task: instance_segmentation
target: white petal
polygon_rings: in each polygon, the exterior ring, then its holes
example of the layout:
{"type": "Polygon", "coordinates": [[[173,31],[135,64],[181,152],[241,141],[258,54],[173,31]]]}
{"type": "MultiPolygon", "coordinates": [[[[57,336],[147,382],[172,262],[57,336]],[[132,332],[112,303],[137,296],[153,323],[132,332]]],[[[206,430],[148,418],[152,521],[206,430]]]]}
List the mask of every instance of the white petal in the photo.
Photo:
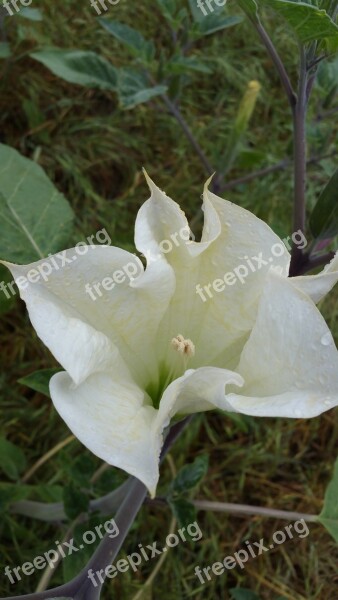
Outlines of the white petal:
{"type": "MultiPolygon", "coordinates": [[[[156,349],[154,341],[159,323],[168,305],[175,286],[175,278],[171,267],[164,261],[152,264],[144,271],[141,261],[135,256],[120,249],[106,246],[87,246],[87,253],[80,257],[76,248],[65,251],[65,257],[69,263],[62,267],[60,259],[56,256],[25,266],[7,264],[18,283],[32,271],[47,270],[43,265],[57,265],[50,272],[45,282],[41,275],[38,282],[21,285],[21,296],[25,301],[33,324],[38,334],[62,365],[79,381],[78,365],[90,361],[95,371],[95,361],[101,363],[103,359],[96,356],[104,351],[108,355],[116,347],[132,371],[133,375],[140,383],[148,381],[152,374],[156,360],[156,349]],[[104,289],[103,283],[108,277],[112,282],[112,290],[104,289]]],[[[86,374],[85,368],[81,378],[86,374]]]]}
{"type": "Polygon", "coordinates": [[[156,413],[155,409],[148,405],[143,405],[145,398],[143,392],[132,382],[123,379],[118,371],[114,371],[113,375],[105,373],[95,374],[89,377],[84,383],[75,387],[67,373],[58,373],[51,378],[50,389],[53,402],[58,412],[75,436],[90,450],[97,456],[108,463],[122,469],[141,480],[153,495],[154,494],[159,475],[159,459],[160,447],[155,445],[155,441],[151,434],[151,429],[156,413]]]}
{"type": "Polygon", "coordinates": [[[204,208],[205,220],[201,242],[184,241],[178,236],[179,245],[173,244],[173,238],[181,229],[188,231],[188,224],[178,205],[169,198],[148,178],[152,197],[142,206],[137,217],[135,240],[137,247],[145,253],[150,249],[152,257],[158,257],[162,250],[161,241],[172,242],[165,247],[172,250],[161,254],[174,269],[176,278],[176,290],[159,331],[159,337],[163,340],[162,355],[166,353],[170,339],[180,333],[194,342],[197,353],[188,365],[194,368],[204,365],[232,368],[237,364],[244,344],[254,323],[259,300],[266,276],[271,267],[277,268],[287,277],[289,266],[290,256],[284,244],[265,223],[247,211],[210,193],[206,184],[204,195],[204,208]],[[223,291],[218,292],[212,287],[217,279],[223,286],[223,291]],[[228,273],[232,274],[231,284],[224,280],[228,273]]]}
{"type": "Polygon", "coordinates": [[[243,384],[243,378],[237,373],[223,369],[208,367],[195,370],[189,370],[181,377],[172,382],[165,391],[160,402],[158,413],[153,425],[153,434],[156,439],[161,438],[163,430],[170,422],[170,421],[176,414],[185,415],[217,408],[224,410],[232,410],[231,405],[227,402],[226,386],[232,384],[241,387],[243,384]]]}
{"type": "Polygon", "coordinates": [[[291,278],[290,280],[296,287],[310,296],[315,303],[317,303],[327,295],[338,281],[338,251],[335,256],[322,272],[316,275],[308,276],[302,276],[291,278]]]}
{"type": "Polygon", "coordinates": [[[228,401],[234,410],[250,415],[265,416],[296,417],[308,418],[318,415],[332,407],[338,405],[338,354],[331,334],[321,314],[308,296],[295,288],[291,281],[271,274],[260,303],[257,319],[248,342],[243,351],[237,371],[244,377],[246,383],[241,394],[229,394],[228,401]]]}

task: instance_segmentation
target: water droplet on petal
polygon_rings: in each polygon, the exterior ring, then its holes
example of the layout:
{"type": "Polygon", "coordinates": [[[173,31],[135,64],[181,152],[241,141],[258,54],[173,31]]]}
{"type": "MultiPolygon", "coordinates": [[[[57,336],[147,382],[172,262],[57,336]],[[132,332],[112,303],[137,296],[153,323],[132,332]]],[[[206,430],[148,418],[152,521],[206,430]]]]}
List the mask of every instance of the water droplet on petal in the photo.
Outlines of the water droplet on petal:
{"type": "Polygon", "coordinates": [[[324,334],[321,339],[321,344],[325,346],[327,346],[331,344],[332,342],[332,336],[330,332],[328,332],[324,334]]]}

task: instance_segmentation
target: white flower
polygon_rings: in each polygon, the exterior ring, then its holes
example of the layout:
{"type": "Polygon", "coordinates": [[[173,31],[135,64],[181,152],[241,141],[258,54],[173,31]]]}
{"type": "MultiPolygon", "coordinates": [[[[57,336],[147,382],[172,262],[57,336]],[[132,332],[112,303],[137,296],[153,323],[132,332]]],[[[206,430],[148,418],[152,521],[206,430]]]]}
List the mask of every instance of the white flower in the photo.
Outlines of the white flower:
{"type": "MultiPolygon", "coordinates": [[[[88,246],[86,256],[76,256],[75,249],[67,250],[67,265],[62,269],[54,270],[48,280],[22,286],[21,295],[27,305],[31,321],[39,336],[65,370],[52,378],[50,388],[54,405],[75,436],[97,456],[139,478],[154,496],[159,475],[159,456],[163,441],[163,431],[173,417],[215,408],[258,416],[313,417],[338,404],[338,355],[330,331],[315,305],[338,281],[338,254],[321,275],[287,279],[290,257],[288,252],[250,273],[243,284],[238,281],[203,302],[196,292],[196,285],[204,286],[222,277],[252,257],[271,257],[271,248],[282,242],[267,225],[249,212],[204,190],[204,227],[201,242],[179,239],[176,233],[188,229],[187,221],[179,206],[168,197],[147,177],[152,197],[141,207],[136,220],[135,245],[146,256],[162,256],[157,260],[151,259],[145,269],[136,256],[113,246],[88,246]],[[131,262],[136,263],[140,273],[132,280],[127,277],[108,291],[101,292],[94,301],[85,290],[86,284],[97,285],[116,271],[121,272],[131,262]],[[161,241],[177,239],[170,253],[161,241]]],[[[26,275],[44,261],[25,266],[7,264],[16,279],[26,275]]]]}

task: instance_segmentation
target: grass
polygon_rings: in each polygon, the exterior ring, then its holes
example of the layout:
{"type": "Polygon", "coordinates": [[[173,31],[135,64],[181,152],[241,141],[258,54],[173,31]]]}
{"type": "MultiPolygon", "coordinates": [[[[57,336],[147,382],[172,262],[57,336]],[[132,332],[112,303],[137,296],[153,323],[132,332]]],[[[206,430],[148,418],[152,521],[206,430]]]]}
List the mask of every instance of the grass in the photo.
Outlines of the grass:
{"type": "MultiPolygon", "coordinates": [[[[121,111],[114,96],[106,92],[88,90],[62,82],[27,55],[38,44],[97,50],[117,65],[129,65],[128,53],[98,26],[88,2],[81,4],[65,0],[61,5],[43,0],[38,4],[44,14],[44,22],[35,24],[17,17],[8,20],[8,34],[16,58],[5,67],[0,65],[3,76],[0,100],[1,141],[38,160],[71,203],[77,215],[74,243],[106,226],[116,246],[132,249],[135,214],[148,194],[140,169],[144,165],[161,187],[181,204],[190,219],[199,214],[200,198],[205,178],[198,160],[175,120],[156,101],[156,110],[145,104],[131,111],[121,111]]],[[[203,453],[210,455],[210,471],[195,496],[214,501],[243,503],[318,514],[338,449],[338,430],[334,410],[312,420],[232,418],[216,412],[198,416],[171,452],[170,459],[163,464],[160,494],[172,477],[172,471],[203,453]]],[[[338,549],[323,527],[311,524],[308,538],[291,540],[248,563],[244,570],[237,568],[201,586],[193,571],[196,565],[207,566],[238,550],[248,540],[268,539],[287,524],[279,520],[199,511],[198,522],[204,534],[200,542],[181,544],[169,552],[150,591],[144,593],[144,600],[161,595],[162,599],[191,598],[198,600],[230,597],[229,589],[238,586],[249,588],[265,600],[327,600],[336,597],[338,549]]],[[[211,162],[216,162],[225,144],[241,97],[249,80],[258,79],[262,89],[246,140],[246,147],[264,155],[251,165],[243,156],[227,178],[233,179],[262,166],[272,164],[292,154],[290,115],[276,73],[248,23],[198,41],[196,52],[213,70],[212,75],[195,74],[183,95],[182,112],[211,162]]],[[[70,433],[46,398],[16,383],[19,378],[36,370],[56,365],[54,360],[34,334],[23,305],[19,301],[0,321],[2,372],[0,381],[2,433],[26,452],[27,469],[70,433]]],[[[291,234],[292,174],[289,168],[228,191],[227,198],[267,221],[283,237],[291,234]]],[[[0,525],[2,564],[19,565],[52,548],[56,539],[61,540],[67,527],[46,524],[5,512],[0,525]]],[[[45,463],[29,481],[33,484],[54,486],[54,494],[80,480],[86,466],[93,473],[101,464],[75,440],[45,463]]],[[[171,39],[155,4],[147,0],[136,6],[122,0],[108,15],[136,26],[160,48],[167,49],[171,39]]],[[[171,522],[168,508],[144,505],[124,547],[121,557],[156,540],[163,541],[171,522]]],[[[308,118],[310,155],[333,149],[338,124],[321,118],[323,93],[316,87],[308,118]]],[[[106,586],[103,598],[133,599],[154,568],[155,562],[143,563],[141,571],[121,574],[106,586]]],[[[295,48],[282,22],[271,20],[269,26],[294,80],[296,73],[295,48]]],[[[330,158],[309,167],[308,206],[310,210],[334,163],[330,158]]],[[[11,586],[1,570],[0,587],[2,596],[33,592],[42,576],[41,570],[11,586]]],[[[91,498],[107,492],[125,477],[112,467],[89,490],[91,498]]],[[[320,307],[338,340],[338,297],[333,292],[320,307]]],[[[72,567],[70,557],[54,572],[52,584],[60,584],[72,567]]]]}

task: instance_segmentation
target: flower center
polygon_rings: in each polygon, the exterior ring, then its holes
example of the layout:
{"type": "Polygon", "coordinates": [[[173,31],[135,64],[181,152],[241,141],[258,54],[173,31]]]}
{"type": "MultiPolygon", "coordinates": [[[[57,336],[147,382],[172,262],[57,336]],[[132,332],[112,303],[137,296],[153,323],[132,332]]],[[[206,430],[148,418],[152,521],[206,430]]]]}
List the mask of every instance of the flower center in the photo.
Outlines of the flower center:
{"type": "Polygon", "coordinates": [[[184,374],[187,369],[189,359],[195,355],[195,346],[191,339],[186,338],[181,334],[179,334],[171,340],[170,345],[175,352],[170,351],[166,361],[160,361],[157,381],[152,381],[148,386],[146,390],[152,400],[154,408],[158,408],[163,393],[170,383],[184,374]]]}

